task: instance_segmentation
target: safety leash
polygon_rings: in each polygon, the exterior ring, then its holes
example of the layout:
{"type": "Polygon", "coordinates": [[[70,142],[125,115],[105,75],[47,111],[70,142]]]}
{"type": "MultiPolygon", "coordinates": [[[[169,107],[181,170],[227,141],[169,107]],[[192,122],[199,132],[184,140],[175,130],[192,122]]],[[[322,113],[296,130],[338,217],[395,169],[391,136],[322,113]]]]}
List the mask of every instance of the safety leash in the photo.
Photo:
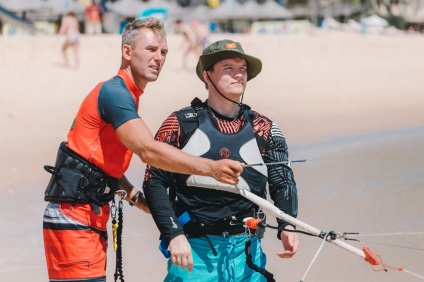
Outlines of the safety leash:
{"type": "Polygon", "coordinates": [[[264,235],[266,225],[265,218],[262,219],[258,218],[248,217],[243,220],[246,230],[247,238],[245,245],[246,264],[253,270],[263,275],[267,280],[267,282],[275,282],[274,275],[266,270],[265,268],[261,268],[253,263],[251,252],[250,253],[251,242],[250,238],[252,233],[259,239],[262,239],[264,235]]]}
{"type": "Polygon", "coordinates": [[[124,190],[120,190],[115,193],[119,195],[118,209],[115,205],[115,199],[112,200],[111,212],[112,222],[113,239],[114,245],[114,249],[116,253],[116,264],[114,276],[114,280],[115,282],[119,279],[122,282],[124,282],[124,277],[122,265],[122,240],[123,218],[123,200],[126,196],[126,192],[124,190]],[[116,221],[116,214],[118,211],[118,221],[116,221]]]}
{"type": "Polygon", "coordinates": [[[266,270],[265,268],[261,268],[254,264],[252,260],[252,256],[250,250],[251,243],[250,236],[248,236],[248,237],[245,244],[246,264],[248,265],[248,267],[257,272],[261,273],[267,280],[267,282],[275,282],[275,280],[273,277],[274,275],[266,270]]]}

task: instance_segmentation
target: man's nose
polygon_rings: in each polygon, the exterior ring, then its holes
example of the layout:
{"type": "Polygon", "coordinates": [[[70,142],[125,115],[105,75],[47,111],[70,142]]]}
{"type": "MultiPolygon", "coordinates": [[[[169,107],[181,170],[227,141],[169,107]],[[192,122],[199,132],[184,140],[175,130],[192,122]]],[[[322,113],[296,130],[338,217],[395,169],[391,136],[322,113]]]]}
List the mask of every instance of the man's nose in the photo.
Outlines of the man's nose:
{"type": "Polygon", "coordinates": [[[162,61],[164,60],[164,56],[161,51],[162,50],[157,50],[155,53],[154,60],[157,61],[162,61]]]}

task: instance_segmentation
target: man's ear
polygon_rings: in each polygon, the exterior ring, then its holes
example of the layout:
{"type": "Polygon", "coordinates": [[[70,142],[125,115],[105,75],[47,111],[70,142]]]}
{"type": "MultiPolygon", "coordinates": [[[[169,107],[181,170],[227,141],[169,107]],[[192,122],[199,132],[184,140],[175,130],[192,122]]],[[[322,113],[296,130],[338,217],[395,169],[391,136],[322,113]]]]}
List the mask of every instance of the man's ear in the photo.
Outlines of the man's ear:
{"type": "Polygon", "coordinates": [[[203,71],[203,75],[204,81],[208,84],[210,84],[211,83],[208,75],[206,70],[203,71]]]}
{"type": "Polygon", "coordinates": [[[127,60],[131,60],[132,50],[131,46],[127,44],[124,44],[122,48],[122,54],[123,58],[125,58],[127,60]]]}

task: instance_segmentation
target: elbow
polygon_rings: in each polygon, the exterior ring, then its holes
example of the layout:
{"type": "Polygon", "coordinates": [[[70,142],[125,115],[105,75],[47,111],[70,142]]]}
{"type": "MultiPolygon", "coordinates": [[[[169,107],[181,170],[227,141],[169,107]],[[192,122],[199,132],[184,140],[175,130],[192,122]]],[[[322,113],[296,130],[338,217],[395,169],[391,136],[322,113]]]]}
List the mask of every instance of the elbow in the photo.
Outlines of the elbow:
{"type": "Polygon", "coordinates": [[[151,157],[148,149],[144,149],[144,148],[140,150],[139,151],[137,154],[143,163],[150,163],[151,157]]]}
{"type": "Polygon", "coordinates": [[[155,141],[152,140],[152,142],[149,142],[141,147],[139,149],[136,154],[137,154],[143,163],[146,163],[151,164],[154,159],[155,154],[156,155],[154,151],[155,149],[154,145],[155,141]]]}

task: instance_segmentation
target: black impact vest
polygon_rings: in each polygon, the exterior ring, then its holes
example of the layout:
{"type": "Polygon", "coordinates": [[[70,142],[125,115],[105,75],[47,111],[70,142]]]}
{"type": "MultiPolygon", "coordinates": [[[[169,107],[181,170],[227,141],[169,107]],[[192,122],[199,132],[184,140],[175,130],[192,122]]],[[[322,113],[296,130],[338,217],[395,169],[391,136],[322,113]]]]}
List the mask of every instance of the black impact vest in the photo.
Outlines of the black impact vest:
{"type": "MultiPolygon", "coordinates": [[[[213,189],[215,187],[229,191],[234,191],[235,187],[221,183],[210,177],[193,175],[175,174],[175,178],[176,194],[178,198],[176,205],[177,213],[187,211],[193,212],[196,220],[206,224],[213,224],[223,219],[245,214],[253,209],[257,210],[257,206],[250,202],[240,195],[229,192],[213,189]],[[206,187],[211,189],[199,188],[206,187]]],[[[254,133],[252,124],[249,117],[249,111],[245,110],[243,114],[246,121],[238,133],[230,134],[222,133],[214,125],[205,108],[199,108],[194,116],[197,114],[198,124],[198,128],[191,135],[188,140],[181,140],[184,145],[182,151],[194,155],[216,160],[227,158],[245,163],[254,163],[263,162],[254,133]]],[[[265,198],[266,194],[267,172],[266,166],[253,167],[245,168],[240,178],[239,184],[236,186],[240,189],[247,189],[259,196],[265,198]]],[[[177,117],[181,125],[184,121],[184,116],[187,117],[187,112],[182,114],[177,112],[177,117]]]]}

